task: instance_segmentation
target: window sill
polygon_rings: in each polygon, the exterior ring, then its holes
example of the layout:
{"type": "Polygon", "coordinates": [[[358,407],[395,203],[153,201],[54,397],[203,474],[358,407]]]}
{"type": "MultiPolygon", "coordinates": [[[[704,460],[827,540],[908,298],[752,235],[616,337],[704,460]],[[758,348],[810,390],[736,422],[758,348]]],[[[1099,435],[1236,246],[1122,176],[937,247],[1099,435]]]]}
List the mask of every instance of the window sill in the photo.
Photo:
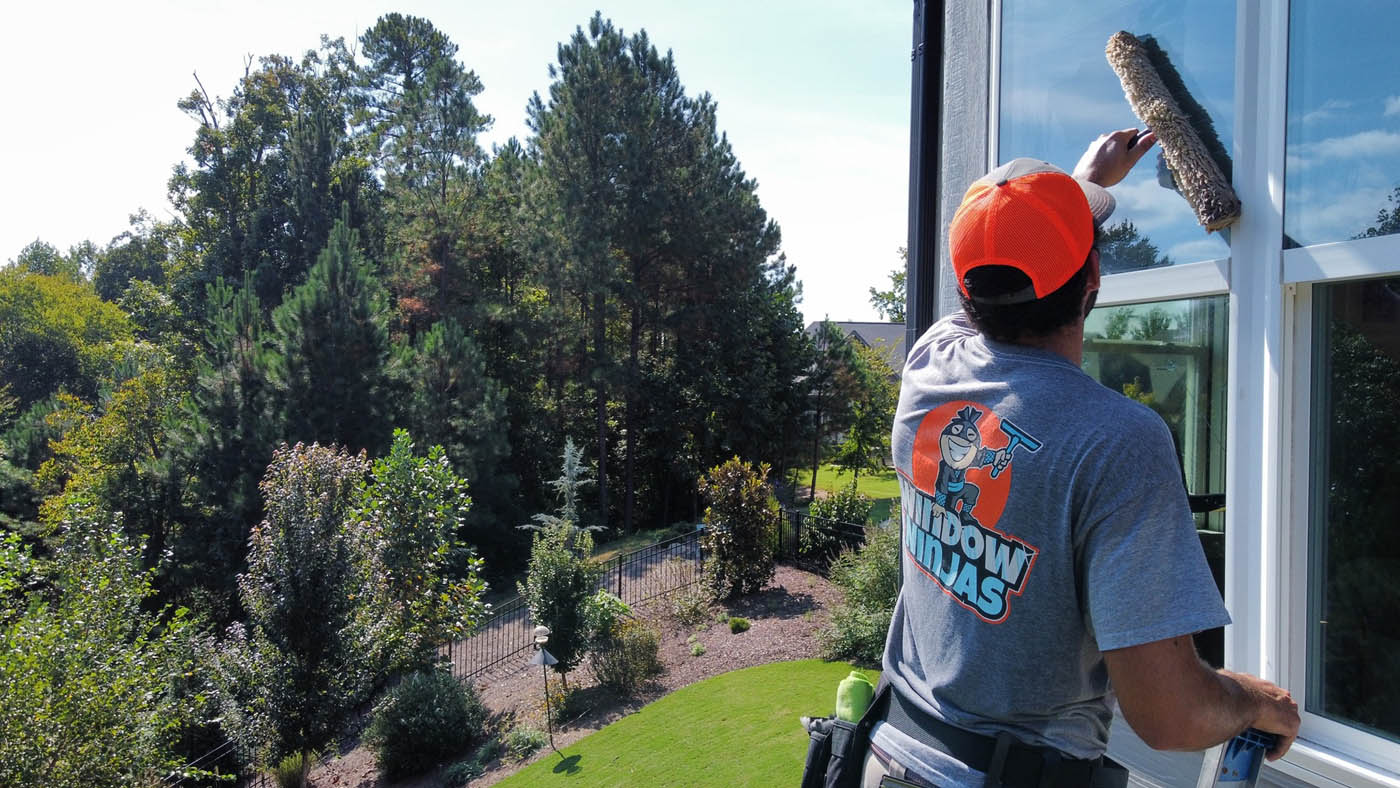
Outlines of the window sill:
{"type": "Polygon", "coordinates": [[[1288,753],[1282,760],[1266,765],[1266,771],[1275,771],[1311,785],[1345,788],[1400,788],[1400,774],[1396,774],[1342,755],[1315,742],[1299,740],[1290,749],[1288,753]]]}

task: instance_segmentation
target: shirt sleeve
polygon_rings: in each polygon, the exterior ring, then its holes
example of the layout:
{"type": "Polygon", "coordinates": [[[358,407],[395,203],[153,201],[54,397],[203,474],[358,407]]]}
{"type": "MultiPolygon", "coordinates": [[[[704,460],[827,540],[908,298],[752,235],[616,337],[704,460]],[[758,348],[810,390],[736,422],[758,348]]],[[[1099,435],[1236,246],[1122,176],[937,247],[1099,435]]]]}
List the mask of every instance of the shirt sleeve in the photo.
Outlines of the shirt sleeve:
{"type": "Polygon", "coordinates": [[[1120,428],[1083,467],[1087,483],[1077,486],[1080,492],[1076,558],[1086,625],[1103,651],[1143,644],[1226,625],[1231,622],[1204,555],[1189,507],[1171,437],[1160,417],[1146,409],[1135,418],[1119,422],[1120,428]]]}

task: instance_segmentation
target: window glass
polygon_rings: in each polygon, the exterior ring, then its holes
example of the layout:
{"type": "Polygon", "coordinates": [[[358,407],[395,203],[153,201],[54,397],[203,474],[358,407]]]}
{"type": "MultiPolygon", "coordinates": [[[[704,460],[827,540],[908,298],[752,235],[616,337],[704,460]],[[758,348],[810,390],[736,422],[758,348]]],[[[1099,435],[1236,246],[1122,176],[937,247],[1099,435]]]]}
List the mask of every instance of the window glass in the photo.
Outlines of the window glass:
{"type": "MultiPolygon", "coordinates": [[[[1198,532],[1216,580],[1223,590],[1224,568],[1224,514],[1227,350],[1228,297],[1218,296],[1129,306],[1097,307],[1086,320],[1083,368],[1104,385],[1147,405],[1161,416],[1171,432],[1183,471],[1183,481],[1196,513],[1198,532]]],[[[1203,657],[1216,666],[1223,663],[1223,630],[1218,629],[1198,636],[1198,645],[1203,657]]]]}
{"type": "Polygon", "coordinates": [[[1400,5],[1390,0],[1291,0],[1290,11],[1284,237],[1285,247],[1333,242],[1362,237],[1391,234],[1400,229],[1397,201],[1400,197],[1400,51],[1395,47],[1394,32],[1400,21],[1400,5]]]}
{"type": "Polygon", "coordinates": [[[1318,286],[1314,366],[1313,477],[1312,494],[1307,709],[1400,741],[1400,494],[1400,361],[1400,277],[1318,286]]]}
{"type": "MultiPolygon", "coordinates": [[[[1091,141],[1106,131],[1140,126],[1104,53],[1109,37],[1122,29],[1141,37],[1151,35],[1167,54],[1194,99],[1205,108],[1226,151],[1231,149],[1233,136],[1235,10],[1233,4],[1206,0],[1004,0],[1002,5],[1001,62],[998,153],[1002,163],[1021,156],[1043,159],[1070,171],[1091,141]]],[[[1230,253],[1221,235],[1205,233],[1185,200],[1171,186],[1171,179],[1158,149],[1143,159],[1124,182],[1112,188],[1119,206],[1108,225],[1109,241],[1102,245],[1104,274],[1223,258],[1230,253]]]]}

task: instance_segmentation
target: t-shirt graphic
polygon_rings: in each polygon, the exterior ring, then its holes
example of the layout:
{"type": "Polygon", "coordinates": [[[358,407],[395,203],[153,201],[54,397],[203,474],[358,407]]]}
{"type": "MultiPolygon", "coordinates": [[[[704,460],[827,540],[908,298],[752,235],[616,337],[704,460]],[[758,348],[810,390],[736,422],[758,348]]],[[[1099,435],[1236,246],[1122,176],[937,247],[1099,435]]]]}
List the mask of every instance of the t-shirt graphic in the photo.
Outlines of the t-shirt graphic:
{"type": "Polygon", "coordinates": [[[957,602],[987,623],[1001,623],[1010,613],[1010,596],[1021,593],[1039,552],[1034,546],[994,529],[1005,507],[1012,484],[1013,459],[1040,451],[1043,443],[1010,421],[998,417],[991,409],[973,402],[954,401],[926,413],[918,428],[913,451],[913,478],[900,474],[904,546],[916,566],[957,602]]]}

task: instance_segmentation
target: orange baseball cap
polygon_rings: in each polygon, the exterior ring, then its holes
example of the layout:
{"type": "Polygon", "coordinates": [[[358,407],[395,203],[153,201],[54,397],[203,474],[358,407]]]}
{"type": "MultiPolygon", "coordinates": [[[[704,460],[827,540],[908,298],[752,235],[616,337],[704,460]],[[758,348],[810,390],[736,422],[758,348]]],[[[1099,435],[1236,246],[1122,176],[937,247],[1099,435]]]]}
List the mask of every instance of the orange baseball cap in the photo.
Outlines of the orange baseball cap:
{"type": "Polygon", "coordinates": [[[1094,228],[1111,216],[1116,202],[1106,189],[1090,182],[1076,179],[1048,162],[1018,157],[976,180],[967,190],[950,226],[950,250],[953,269],[962,292],[975,301],[998,304],[1022,303],[1042,298],[1063,286],[1083,265],[1094,243],[1094,228]],[[969,270],[988,265],[1010,266],[1026,274],[1032,285],[1010,294],[978,295],[968,291],[964,279],[969,270]]]}

